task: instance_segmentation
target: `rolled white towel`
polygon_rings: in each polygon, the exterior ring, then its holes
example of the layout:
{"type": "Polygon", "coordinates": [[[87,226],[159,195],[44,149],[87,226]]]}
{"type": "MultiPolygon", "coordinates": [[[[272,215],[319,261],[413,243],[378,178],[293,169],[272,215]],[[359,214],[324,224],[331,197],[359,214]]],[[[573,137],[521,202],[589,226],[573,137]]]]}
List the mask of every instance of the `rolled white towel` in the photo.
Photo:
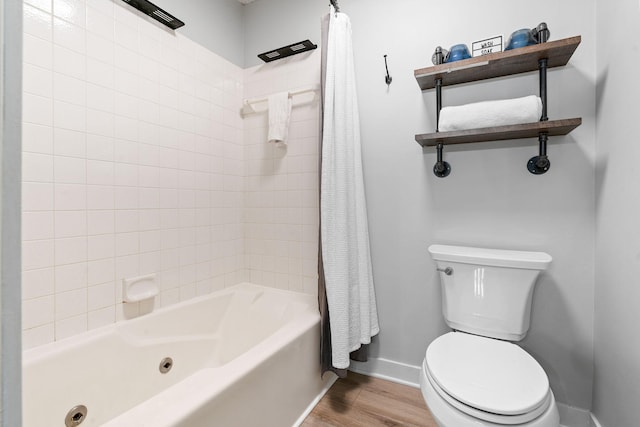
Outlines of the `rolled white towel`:
{"type": "Polygon", "coordinates": [[[542,102],[539,97],[532,95],[524,97],[511,99],[491,101],[486,101],[458,106],[446,107],[442,108],[440,113],[439,126],[439,131],[451,131],[509,125],[536,122],[540,120],[542,112],[542,102]]]}

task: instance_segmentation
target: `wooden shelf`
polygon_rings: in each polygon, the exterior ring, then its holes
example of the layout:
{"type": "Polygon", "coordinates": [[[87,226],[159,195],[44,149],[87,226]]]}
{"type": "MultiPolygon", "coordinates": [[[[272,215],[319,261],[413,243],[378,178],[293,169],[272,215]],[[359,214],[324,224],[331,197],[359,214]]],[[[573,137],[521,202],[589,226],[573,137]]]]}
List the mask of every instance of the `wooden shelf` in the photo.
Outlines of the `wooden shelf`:
{"type": "Polygon", "coordinates": [[[422,90],[434,88],[437,79],[442,79],[442,85],[447,86],[504,76],[538,70],[538,60],[548,58],[547,68],[557,67],[566,65],[581,41],[581,36],[568,38],[486,55],[463,60],[415,70],[414,75],[419,85],[422,90]]]}
{"type": "Polygon", "coordinates": [[[538,137],[539,133],[546,133],[550,136],[566,135],[582,123],[582,118],[572,118],[570,119],[554,120],[514,125],[474,129],[458,131],[441,132],[425,134],[419,134],[415,136],[415,140],[422,146],[435,146],[442,141],[443,145],[480,142],[538,137]]]}

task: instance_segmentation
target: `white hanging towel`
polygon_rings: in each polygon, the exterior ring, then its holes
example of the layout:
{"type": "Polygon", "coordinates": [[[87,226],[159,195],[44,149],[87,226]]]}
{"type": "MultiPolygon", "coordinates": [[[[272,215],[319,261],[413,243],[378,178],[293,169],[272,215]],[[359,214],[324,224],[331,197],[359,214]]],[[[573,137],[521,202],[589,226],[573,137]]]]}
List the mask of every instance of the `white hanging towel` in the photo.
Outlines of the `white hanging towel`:
{"type": "Polygon", "coordinates": [[[268,116],[269,120],[268,141],[276,143],[286,143],[288,136],[292,103],[288,92],[281,92],[268,96],[268,116]]]}
{"type": "Polygon", "coordinates": [[[349,353],[371,342],[371,337],[378,334],[379,330],[370,253],[366,205],[362,167],[359,116],[352,46],[351,25],[349,18],[343,13],[335,13],[331,6],[329,28],[327,37],[323,127],[320,212],[321,226],[322,253],[331,331],[332,363],[335,368],[344,369],[349,367],[349,353]]]}

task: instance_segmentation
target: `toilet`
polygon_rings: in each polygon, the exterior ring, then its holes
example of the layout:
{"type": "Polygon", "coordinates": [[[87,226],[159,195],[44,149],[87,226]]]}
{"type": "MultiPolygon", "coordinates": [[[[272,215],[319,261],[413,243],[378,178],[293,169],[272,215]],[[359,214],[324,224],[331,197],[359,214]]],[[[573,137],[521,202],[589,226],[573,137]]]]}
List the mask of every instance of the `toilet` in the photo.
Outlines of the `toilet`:
{"type": "Polygon", "coordinates": [[[546,373],[535,359],[514,342],[524,338],[529,328],[532,297],[537,275],[548,267],[552,259],[550,255],[543,253],[441,245],[433,245],[428,248],[440,274],[442,289],[442,306],[445,322],[454,330],[437,338],[428,346],[420,375],[421,393],[440,427],[488,427],[516,425],[520,427],[559,427],[558,409],[546,373]]]}

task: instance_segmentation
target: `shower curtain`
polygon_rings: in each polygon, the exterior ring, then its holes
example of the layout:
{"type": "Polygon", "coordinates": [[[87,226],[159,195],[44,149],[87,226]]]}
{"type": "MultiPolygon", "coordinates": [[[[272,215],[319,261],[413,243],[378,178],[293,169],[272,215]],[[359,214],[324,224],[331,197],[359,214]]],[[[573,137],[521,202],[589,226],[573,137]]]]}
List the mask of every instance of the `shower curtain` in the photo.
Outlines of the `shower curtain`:
{"type": "Polygon", "coordinates": [[[351,24],[347,14],[336,13],[332,5],[329,14],[323,19],[322,68],[323,113],[321,147],[319,284],[319,300],[322,322],[321,363],[323,373],[330,370],[344,377],[351,359],[365,361],[368,345],[379,330],[369,246],[368,226],[362,169],[360,132],[351,35],[351,24]]]}

